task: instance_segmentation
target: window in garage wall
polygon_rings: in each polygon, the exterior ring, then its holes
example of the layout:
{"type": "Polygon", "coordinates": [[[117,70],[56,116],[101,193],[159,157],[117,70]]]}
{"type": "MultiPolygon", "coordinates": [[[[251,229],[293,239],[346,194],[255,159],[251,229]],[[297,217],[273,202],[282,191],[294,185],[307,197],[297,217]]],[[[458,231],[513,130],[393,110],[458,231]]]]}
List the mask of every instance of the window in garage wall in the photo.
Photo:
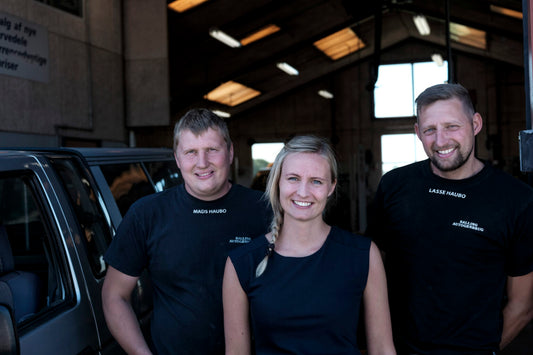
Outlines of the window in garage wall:
{"type": "Polygon", "coordinates": [[[388,118],[411,117],[415,116],[416,108],[415,99],[426,88],[433,85],[446,82],[448,77],[448,66],[445,60],[441,66],[430,60],[430,62],[407,63],[386,65],[380,65],[378,71],[378,79],[375,86],[374,93],[374,116],[377,118],[388,118]]]}
{"type": "Polygon", "coordinates": [[[284,144],[280,142],[274,143],[256,143],[252,145],[252,156],[254,167],[254,175],[260,170],[266,168],[268,164],[273,163],[277,155],[282,148],[284,144]]]}
{"type": "Polygon", "coordinates": [[[283,148],[284,144],[280,142],[273,143],[256,143],[252,145],[252,149],[253,169],[254,178],[251,185],[251,188],[264,191],[270,168],[280,150],[283,148]]]}
{"type": "MultiPolygon", "coordinates": [[[[83,4],[83,0],[35,0],[37,1],[67,12],[74,15],[82,17],[83,13],[82,8],[83,4]]],[[[85,0],[88,1],[90,0],[85,0]]]]}
{"type": "Polygon", "coordinates": [[[382,175],[395,168],[399,167],[418,161],[427,159],[427,156],[424,151],[422,144],[415,133],[410,133],[406,134],[389,134],[381,136],[382,168],[382,175]]]}

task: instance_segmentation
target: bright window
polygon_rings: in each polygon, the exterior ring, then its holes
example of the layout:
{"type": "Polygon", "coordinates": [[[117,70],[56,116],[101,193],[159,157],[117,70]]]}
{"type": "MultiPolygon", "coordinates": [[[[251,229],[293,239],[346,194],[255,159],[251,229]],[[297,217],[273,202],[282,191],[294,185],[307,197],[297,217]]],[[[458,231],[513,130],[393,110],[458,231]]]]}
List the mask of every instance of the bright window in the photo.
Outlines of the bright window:
{"type": "Polygon", "coordinates": [[[410,134],[389,134],[381,136],[382,168],[382,172],[383,174],[395,168],[399,167],[418,161],[427,159],[427,156],[420,141],[414,132],[410,134]]]}
{"type": "Polygon", "coordinates": [[[266,188],[267,181],[272,163],[273,163],[277,155],[283,147],[284,143],[257,143],[252,145],[253,173],[254,177],[250,186],[252,189],[264,191],[266,188]]]}
{"type": "Polygon", "coordinates": [[[256,174],[260,170],[267,168],[269,164],[273,163],[279,151],[283,148],[284,144],[280,142],[281,143],[257,143],[252,145],[252,157],[254,165],[254,169],[253,173],[256,174]]]}
{"type": "Polygon", "coordinates": [[[433,61],[429,62],[410,63],[386,65],[380,65],[378,72],[378,79],[375,86],[374,93],[374,114],[376,118],[407,117],[413,117],[416,113],[416,108],[415,99],[426,88],[433,85],[446,82],[448,77],[448,66],[446,61],[440,66],[433,61]]]}

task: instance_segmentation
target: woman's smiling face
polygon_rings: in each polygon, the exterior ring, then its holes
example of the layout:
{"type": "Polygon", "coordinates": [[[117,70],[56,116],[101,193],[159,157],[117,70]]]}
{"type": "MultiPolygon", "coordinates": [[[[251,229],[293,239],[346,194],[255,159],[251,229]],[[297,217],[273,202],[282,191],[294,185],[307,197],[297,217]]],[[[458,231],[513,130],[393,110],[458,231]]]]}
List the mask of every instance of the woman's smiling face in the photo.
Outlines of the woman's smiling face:
{"type": "Polygon", "coordinates": [[[335,188],[335,183],[332,179],[331,172],[331,168],[327,160],[319,154],[313,153],[292,153],[287,156],[283,162],[279,184],[280,197],[280,201],[284,214],[284,221],[291,219],[301,221],[313,220],[317,218],[322,218],[322,213],[325,209],[328,197],[332,194],[335,188]]]}

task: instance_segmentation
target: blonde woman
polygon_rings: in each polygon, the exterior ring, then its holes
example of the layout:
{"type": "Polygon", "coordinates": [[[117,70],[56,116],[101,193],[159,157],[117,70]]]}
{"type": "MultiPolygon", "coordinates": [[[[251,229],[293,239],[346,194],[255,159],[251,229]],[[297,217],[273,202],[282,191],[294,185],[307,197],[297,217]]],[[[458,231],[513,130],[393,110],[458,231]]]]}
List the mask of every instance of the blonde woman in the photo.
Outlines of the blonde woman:
{"type": "Polygon", "coordinates": [[[337,180],[337,164],[332,149],[325,140],[311,136],[298,136],[289,141],[278,155],[271,170],[265,195],[269,197],[274,214],[270,232],[262,238],[257,238],[248,244],[231,252],[226,264],[223,285],[223,296],[226,354],[251,354],[252,338],[256,354],[360,354],[357,342],[357,327],[361,302],[363,301],[368,354],[395,354],[392,338],[384,269],[378,249],[369,239],[328,225],[323,221],[323,213],[329,199],[334,193],[337,180]]]}

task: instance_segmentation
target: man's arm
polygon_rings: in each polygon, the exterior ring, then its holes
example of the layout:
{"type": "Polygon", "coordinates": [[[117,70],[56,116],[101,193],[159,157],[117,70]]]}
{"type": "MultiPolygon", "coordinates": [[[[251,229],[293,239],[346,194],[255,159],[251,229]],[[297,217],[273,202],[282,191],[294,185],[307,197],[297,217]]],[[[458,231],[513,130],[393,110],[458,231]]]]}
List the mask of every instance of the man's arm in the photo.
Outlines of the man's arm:
{"type": "Polygon", "coordinates": [[[137,282],[138,278],[127,275],[117,270],[110,266],[107,271],[102,290],[103,309],[107,325],[112,334],[124,350],[129,354],[152,354],[142,334],[138,321],[131,305],[131,294],[137,282]]]}
{"type": "Polygon", "coordinates": [[[503,310],[503,316],[504,320],[503,325],[502,338],[500,344],[500,349],[502,349],[510,343],[533,318],[533,271],[528,274],[523,276],[513,277],[508,277],[507,290],[508,302],[503,310]]]}

